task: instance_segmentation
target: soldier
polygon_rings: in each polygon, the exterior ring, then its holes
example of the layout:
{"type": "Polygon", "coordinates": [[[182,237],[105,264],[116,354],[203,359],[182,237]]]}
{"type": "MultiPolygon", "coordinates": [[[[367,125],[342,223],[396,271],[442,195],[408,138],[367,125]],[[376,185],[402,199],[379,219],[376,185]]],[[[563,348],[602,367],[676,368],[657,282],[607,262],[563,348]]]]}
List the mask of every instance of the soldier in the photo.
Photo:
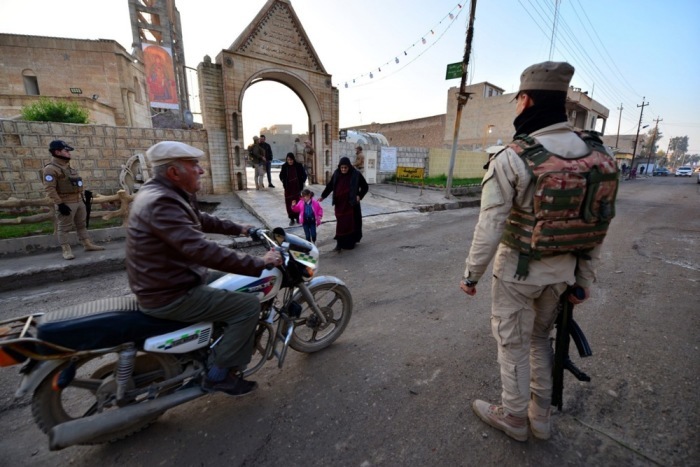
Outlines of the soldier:
{"type": "Polygon", "coordinates": [[[266,164],[265,151],[260,144],[260,138],[257,136],[253,136],[253,144],[248,147],[249,155],[252,164],[255,171],[255,178],[256,190],[264,190],[264,178],[266,171],[266,164]]]}
{"type": "Polygon", "coordinates": [[[56,205],[55,210],[58,241],[61,246],[64,259],[69,260],[75,259],[68,240],[68,233],[74,225],[79,239],[86,251],[100,251],[106,248],[96,245],[90,240],[86,225],[86,208],[81,198],[84,190],[83,182],[77,171],[70,166],[71,152],[75,149],[59,139],[50,143],[49,151],[52,155],[52,161],[43,168],[43,182],[47,195],[56,205]]]}
{"type": "Polygon", "coordinates": [[[259,140],[259,144],[261,148],[265,151],[265,168],[267,176],[268,182],[268,188],[274,188],[276,187],[272,184],[271,177],[271,165],[273,158],[272,148],[271,148],[270,144],[266,142],[266,138],[265,135],[260,135],[259,140]]]}
{"type": "Polygon", "coordinates": [[[535,438],[549,439],[551,435],[550,409],[552,393],[552,352],[549,336],[556,318],[559,300],[569,284],[583,288],[583,296],[569,296],[570,303],[579,304],[588,298],[600,257],[601,243],[614,212],[614,201],[619,175],[613,158],[596,135],[575,133],[568,124],[566,110],[567,91],[575,69],[566,62],[545,62],[530,66],[522,73],[520,87],[516,96],[515,141],[491,157],[482,186],[480,213],[460,287],[468,295],[475,296],[477,284],[493,258],[491,327],[497,344],[502,386],[501,405],[476,399],[471,406],[480,419],[520,442],[528,439],[528,423],[535,438]]]}

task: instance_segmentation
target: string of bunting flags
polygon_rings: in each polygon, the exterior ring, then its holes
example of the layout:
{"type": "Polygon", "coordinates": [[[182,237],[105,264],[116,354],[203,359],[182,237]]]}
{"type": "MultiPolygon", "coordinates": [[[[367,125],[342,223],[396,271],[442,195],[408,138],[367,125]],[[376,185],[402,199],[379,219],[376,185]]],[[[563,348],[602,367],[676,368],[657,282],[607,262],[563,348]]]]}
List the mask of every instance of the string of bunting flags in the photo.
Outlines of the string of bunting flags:
{"type": "Polygon", "coordinates": [[[463,10],[462,5],[458,3],[451,11],[447,14],[435,25],[423,34],[421,38],[403,50],[403,54],[397,54],[391,59],[376,68],[376,73],[382,73],[382,75],[375,80],[375,70],[362,74],[351,79],[342,81],[344,88],[364,86],[388,77],[398,72],[415,61],[439,41],[454,23],[457,19],[463,10]],[[428,45],[428,40],[426,37],[430,38],[436,36],[436,30],[447,20],[449,21],[443,31],[439,33],[434,41],[425,49],[410,59],[397,69],[392,70],[392,66],[401,64],[401,59],[409,56],[409,51],[419,45],[428,45]],[[382,71],[383,67],[386,71],[387,67],[390,67],[388,73],[382,71]]]}

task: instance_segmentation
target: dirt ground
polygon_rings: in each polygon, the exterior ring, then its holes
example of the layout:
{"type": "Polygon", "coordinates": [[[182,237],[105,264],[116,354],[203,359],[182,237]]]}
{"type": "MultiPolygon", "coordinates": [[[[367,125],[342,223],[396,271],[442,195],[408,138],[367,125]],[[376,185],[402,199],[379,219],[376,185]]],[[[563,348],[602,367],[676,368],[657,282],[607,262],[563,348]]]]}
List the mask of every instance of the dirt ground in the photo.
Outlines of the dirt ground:
{"type": "MultiPolygon", "coordinates": [[[[662,465],[685,466],[700,465],[700,437],[698,432],[700,367],[698,293],[700,286],[700,187],[694,180],[659,177],[622,183],[615,220],[606,244],[592,298],[573,312],[593,348],[593,357],[581,361],[571,346],[573,358],[593,379],[585,384],[566,374],[563,412],[554,411],[552,440],[518,443],[480,422],[469,409],[473,398],[499,401],[500,385],[495,346],[489,327],[490,278],[480,281],[477,297],[467,298],[457,287],[479,210],[470,208],[369,221],[364,239],[355,251],[331,255],[332,242],[323,241],[321,273],[342,277],[353,293],[355,309],[349,328],[332,347],[314,355],[291,353],[281,371],[271,364],[255,377],[262,387],[253,397],[236,400],[211,395],[170,411],[152,427],[138,435],[111,445],[68,448],[58,452],[48,452],[46,437],[33,425],[28,398],[15,402],[12,397],[18,382],[17,367],[0,368],[0,465],[130,465],[242,465],[249,466],[294,465],[385,466],[426,465],[662,465]]],[[[110,273],[89,280],[50,284],[0,295],[0,319],[106,296],[128,294],[124,273],[110,273]]]]}

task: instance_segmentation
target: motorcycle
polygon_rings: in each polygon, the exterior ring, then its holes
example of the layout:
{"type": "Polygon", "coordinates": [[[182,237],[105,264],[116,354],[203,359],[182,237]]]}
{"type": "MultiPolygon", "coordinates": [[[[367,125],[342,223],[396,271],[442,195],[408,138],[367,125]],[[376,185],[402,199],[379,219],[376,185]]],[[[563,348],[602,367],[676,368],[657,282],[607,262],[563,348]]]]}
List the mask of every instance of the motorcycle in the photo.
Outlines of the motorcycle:
{"type": "MultiPolygon", "coordinates": [[[[23,363],[19,371],[22,377],[15,399],[32,393],[32,415],[39,428],[48,435],[50,450],[57,450],[78,444],[97,444],[116,441],[146,428],[169,409],[207,394],[200,388],[207,369],[208,356],[224,332],[218,323],[204,322],[193,324],[154,318],[140,312],[133,295],[100,300],[42,314],[35,314],[0,322],[0,367],[23,363]]],[[[262,271],[259,277],[226,274],[210,283],[212,287],[257,295],[261,305],[252,360],[242,375],[249,376],[260,370],[269,360],[276,359],[278,367],[282,368],[289,347],[299,352],[312,353],[328,347],[344,332],[352,315],[353,303],[350,291],[340,278],[315,275],[319,265],[319,251],[313,243],[277,228],[272,231],[257,229],[250,236],[282,254],[283,265],[262,271]]]]}

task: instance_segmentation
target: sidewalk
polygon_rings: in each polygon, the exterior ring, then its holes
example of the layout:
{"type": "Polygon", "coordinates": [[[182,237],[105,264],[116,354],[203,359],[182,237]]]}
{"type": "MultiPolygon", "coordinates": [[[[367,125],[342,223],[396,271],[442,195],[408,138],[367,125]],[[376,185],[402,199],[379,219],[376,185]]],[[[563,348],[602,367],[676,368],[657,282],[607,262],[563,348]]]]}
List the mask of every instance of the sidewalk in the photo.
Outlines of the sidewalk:
{"type": "MultiPolygon", "coordinates": [[[[14,249],[31,252],[22,254],[10,254],[0,257],[0,292],[35,286],[45,282],[57,282],[82,278],[101,273],[124,269],[125,234],[123,228],[91,230],[92,239],[106,247],[105,251],[86,252],[78,245],[73,247],[76,258],[70,261],[64,260],[53,236],[41,239],[42,243],[56,248],[32,248],[21,245],[27,241],[17,240],[14,249]]],[[[272,176],[275,188],[241,191],[226,195],[211,195],[199,197],[199,201],[207,203],[217,203],[213,215],[233,220],[238,223],[261,226],[268,228],[282,227],[297,235],[303,236],[303,229],[297,225],[290,227],[284,204],[284,194],[278,170],[273,169],[272,176]]],[[[386,184],[370,185],[369,192],[362,202],[363,218],[417,210],[421,212],[479,206],[479,195],[448,199],[443,191],[432,190],[386,184]]],[[[331,200],[327,199],[322,204],[324,211],[323,222],[319,230],[319,238],[333,239],[335,228],[335,218],[331,200]]],[[[240,248],[249,245],[252,241],[247,237],[235,238],[221,235],[208,236],[223,245],[240,248]]],[[[312,184],[310,188],[318,199],[325,186],[312,184]]],[[[248,170],[248,187],[255,187],[252,170],[248,170]]]]}

